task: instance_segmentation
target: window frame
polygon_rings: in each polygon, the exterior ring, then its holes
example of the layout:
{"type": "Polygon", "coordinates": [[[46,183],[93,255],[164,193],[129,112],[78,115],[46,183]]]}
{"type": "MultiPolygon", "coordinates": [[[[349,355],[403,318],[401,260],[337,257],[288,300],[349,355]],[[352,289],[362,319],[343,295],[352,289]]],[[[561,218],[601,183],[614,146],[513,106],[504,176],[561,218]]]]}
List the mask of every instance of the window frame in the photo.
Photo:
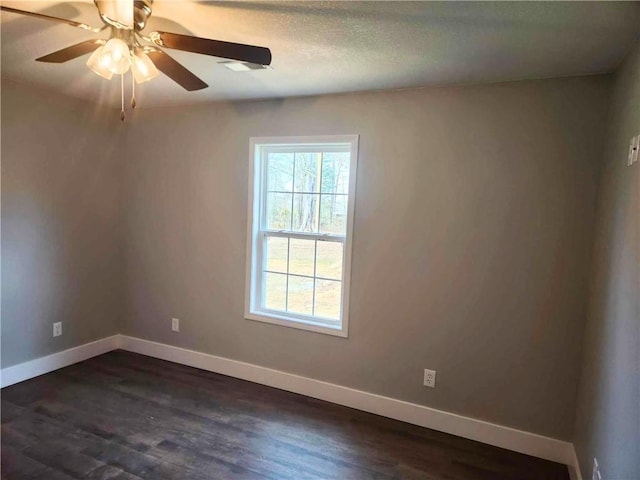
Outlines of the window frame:
{"type": "Polygon", "coordinates": [[[247,253],[244,318],[283,326],[348,338],[352,246],[359,135],[321,135],[316,136],[266,137],[250,137],[250,144],[248,196],[247,253]],[[266,151],[287,150],[303,151],[321,148],[325,151],[330,150],[331,146],[350,149],[349,187],[347,195],[347,209],[346,230],[344,235],[294,232],[283,230],[268,230],[259,224],[265,218],[267,179],[264,157],[266,151]],[[335,321],[335,325],[330,325],[332,320],[300,314],[263,309],[260,305],[264,288],[262,278],[266,260],[263,251],[267,236],[276,237],[314,239],[320,240],[324,238],[344,243],[342,271],[340,319],[335,321]]]}

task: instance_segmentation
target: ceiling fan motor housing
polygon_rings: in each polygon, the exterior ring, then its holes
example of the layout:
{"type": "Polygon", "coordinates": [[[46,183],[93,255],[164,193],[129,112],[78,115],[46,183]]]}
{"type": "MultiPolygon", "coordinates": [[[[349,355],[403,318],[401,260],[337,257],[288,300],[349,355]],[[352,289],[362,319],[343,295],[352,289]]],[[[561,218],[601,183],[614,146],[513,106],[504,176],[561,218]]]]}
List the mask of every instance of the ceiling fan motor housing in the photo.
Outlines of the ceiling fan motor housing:
{"type": "Polygon", "coordinates": [[[126,2],[116,2],[113,0],[93,0],[99,10],[100,16],[104,23],[118,29],[133,29],[138,32],[145,28],[147,20],[150,16],[152,12],[152,6],[153,0],[135,0],[129,4],[132,10],[128,9],[126,2]]]}
{"type": "Polygon", "coordinates": [[[134,0],[134,29],[139,32],[145,28],[147,19],[151,16],[152,10],[152,6],[153,0],[134,0]]]}

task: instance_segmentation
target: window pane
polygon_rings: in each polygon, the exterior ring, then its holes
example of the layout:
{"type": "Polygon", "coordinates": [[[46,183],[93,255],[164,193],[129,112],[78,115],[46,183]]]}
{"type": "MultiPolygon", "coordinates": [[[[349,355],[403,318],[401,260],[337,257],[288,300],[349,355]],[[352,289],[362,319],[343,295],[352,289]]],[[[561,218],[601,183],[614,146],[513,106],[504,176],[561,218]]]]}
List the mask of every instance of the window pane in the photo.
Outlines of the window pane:
{"type": "Polygon", "coordinates": [[[316,280],[315,291],[315,315],[338,320],[340,317],[341,293],[341,282],[337,281],[323,280],[316,280]]]}
{"type": "Polygon", "coordinates": [[[292,230],[299,232],[318,232],[318,226],[319,194],[293,194],[293,217],[292,230]]]}
{"type": "Polygon", "coordinates": [[[344,235],[346,234],[347,206],[347,195],[323,195],[321,197],[321,204],[320,233],[330,233],[344,235]]]}
{"type": "Polygon", "coordinates": [[[287,276],[283,274],[265,273],[265,290],[264,307],[268,309],[279,310],[286,311],[286,282],[287,276]]]}
{"type": "Polygon", "coordinates": [[[303,275],[314,276],[314,271],[315,245],[315,240],[294,239],[293,237],[290,241],[289,266],[289,273],[303,275]]]}
{"type": "Polygon", "coordinates": [[[267,228],[277,230],[289,230],[291,225],[291,206],[292,194],[280,193],[267,193],[266,218],[267,228]]]}
{"type": "Polygon", "coordinates": [[[322,169],[322,180],[321,191],[324,193],[339,194],[344,194],[348,193],[349,181],[350,152],[331,152],[323,154],[322,169]]]}
{"type": "Polygon", "coordinates": [[[319,175],[320,165],[322,157],[322,153],[295,153],[295,191],[307,193],[310,192],[319,192],[319,186],[320,180],[319,175]]]}
{"type": "Polygon", "coordinates": [[[287,273],[288,247],[288,238],[272,237],[267,237],[266,260],[266,270],[287,273]]]}
{"type": "Polygon", "coordinates": [[[301,314],[312,315],[313,293],[313,279],[302,277],[293,276],[289,275],[288,300],[288,311],[301,314]]]}
{"type": "Polygon", "coordinates": [[[343,244],[339,242],[321,241],[317,241],[316,266],[316,276],[320,277],[337,279],[338,280],[342,279],[343,245],[343,244]]]}
{"type": "Polygon", "coordinates": [[[292,153],[269,153],[267,161],[267,180],[268,190],[273,191],[282,191],[291,192],[293,189],[293,167],[294,159],[292,153]]]}

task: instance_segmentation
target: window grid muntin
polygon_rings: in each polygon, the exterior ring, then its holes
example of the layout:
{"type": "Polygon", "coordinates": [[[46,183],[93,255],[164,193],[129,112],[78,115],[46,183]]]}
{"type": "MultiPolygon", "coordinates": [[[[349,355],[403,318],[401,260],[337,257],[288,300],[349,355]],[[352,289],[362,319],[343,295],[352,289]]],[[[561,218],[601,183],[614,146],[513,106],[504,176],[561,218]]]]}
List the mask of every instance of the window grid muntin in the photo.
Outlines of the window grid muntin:
{"type": "MultiPolygon", "coordinates": [[[[316,311],[316,287],[317,289],[316,280],[315,274],[314,272],[313,285],[313,289],[312,294],[313,292],[312,301],[312,316],[316,317],[315,309],[316,311]]],[[[314,271],[315,269],[315,259],[314,261],[314,271]]],[[[317,241],[316,243],[316,248],[317,246],[317,241]]],[[[315,257],[315,253],[314,251],[314,255],[315,257]]],[[[316,250],[317,252],[317,247],[316,250]]]]}
{"type": "MultiPolygon", "coordinates": [[[[286,275],[285,298],[285,311],[289,312],[289,289],[290,269],[289,265],[290,261],[290,256],[291,240],[289,237],[287,240],[287,271],[286,275]]],[[[295,162],[294,164],[294,170],[295,168],[295,162]]],[[[268,256],[268,250],[267,253],[268,256]]]]}
{"type": "MultiPolygon", "coordinates": [[[[295,151],[293,154],[292,184],[291,200],[290,217],[290,223],[289,230],[293,232],[293,216],[294,202],[295,182],[296,166],[295,151]]],[[[265,178],[266,176],[265,182],[269,181],[268,180],[268,167],[265,173],[265,178]]],[[[267,154],[267,166],[269,160],[267,154]]],[[[288,291],[288,282],[287,284],[287,293],[288,291]]],[[[287,295],[288,297],[288,292],[287,295]]]]}
{"type": "MultiPolygon", "coordinates": [[[[314,242],[314,251],[313,274],[312,307],[312,316],[315,316],[316,298],[316,283],[317,261],[317,248],[318,242],[317,238],[314,242]]],[[[324,159],[323,156],[324,155],[321,151],[320,156],[320,169],[318,183],[318,191],[320,192],[322,189],[322,171],[324,159]]],[[[318,197],[318,209],[317,230],[318,234],[320,232],[321,214],[322,203],[320,197],[318,197]]],[[[295,163],[295,157],[294,160],[295,163]]]]}

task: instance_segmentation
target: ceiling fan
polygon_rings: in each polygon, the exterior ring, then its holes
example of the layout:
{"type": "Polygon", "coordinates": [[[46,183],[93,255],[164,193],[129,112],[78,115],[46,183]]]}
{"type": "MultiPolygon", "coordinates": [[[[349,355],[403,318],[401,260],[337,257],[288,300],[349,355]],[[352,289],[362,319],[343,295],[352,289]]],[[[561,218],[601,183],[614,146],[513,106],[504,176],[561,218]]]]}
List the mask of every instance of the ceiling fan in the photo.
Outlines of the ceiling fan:
{"type": "MultiPolygon", "coordinates": [[[[99,28],[71,20],[4,6],[0,6],[1,10],[65,24],[95,33],[110,29],[109,39],[92,39],[65,48],[36,59],[41,62],[62,63],[93,52],[86,63],[88,67],[103,78],[111,79],[115,73],[121,75],[122,91],[124,92],[124,74],[130,69],[132,73],[132,85],[150,80],[162,72],[188,91],[193,91],[208,88],[207,84],[165,52],[163,48],[173,49],[243,62],[251,69],[263,68],[271,63],[271,51],[267,48],[160,31],[154,31],[147,34],[142,33],[152,12],[152,0],[93,0],[104,25],[99,28]]],[[[121,119],[124,121],[124,93],[123,92],[121,119]]],[[[135,108],[135,96],[132,96],[132,107],[135,108]]]]}

